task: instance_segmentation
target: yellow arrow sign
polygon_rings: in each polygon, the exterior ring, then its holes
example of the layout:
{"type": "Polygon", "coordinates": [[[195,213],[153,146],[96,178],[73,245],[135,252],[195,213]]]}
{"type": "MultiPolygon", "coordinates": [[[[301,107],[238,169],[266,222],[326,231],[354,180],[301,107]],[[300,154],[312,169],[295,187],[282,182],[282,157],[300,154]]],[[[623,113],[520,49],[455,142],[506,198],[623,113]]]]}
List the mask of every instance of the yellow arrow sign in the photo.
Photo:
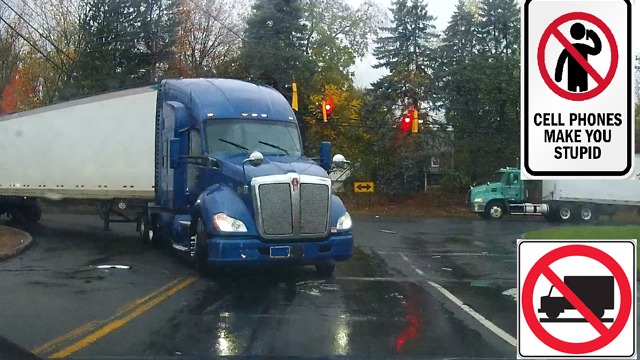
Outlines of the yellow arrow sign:
{"type": "Polygon", "coordinates": [[[374,182],[355,182],[354,185],[354,192],[359,193],[373,193],[374,191],[374,182]]]}

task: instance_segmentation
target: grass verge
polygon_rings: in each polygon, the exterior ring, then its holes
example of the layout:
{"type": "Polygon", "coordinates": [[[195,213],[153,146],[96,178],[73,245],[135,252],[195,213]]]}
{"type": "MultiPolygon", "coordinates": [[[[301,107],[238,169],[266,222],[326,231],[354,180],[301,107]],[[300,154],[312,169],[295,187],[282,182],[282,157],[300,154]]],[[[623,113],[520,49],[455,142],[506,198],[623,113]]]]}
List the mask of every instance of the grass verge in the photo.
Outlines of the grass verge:
{"type": "Polygon", "coordinates": [[[0,226],[0,254],[12,251],[21,244],[24,239],[24,235],[7,227],[0,226]]]}
{"type": "MultiPolygon", "coordinates": [[[[533,231],[525,234],[525,237],[529,239],[574,239],[578,240],[583,239],[640,239],[640,226],[630,225],[625,226],[589,226],[567,227],[553,228],[533,231]]],[[[637,261],[640,261],[640,248],[636,247],[638,252],[637,261]]]]}

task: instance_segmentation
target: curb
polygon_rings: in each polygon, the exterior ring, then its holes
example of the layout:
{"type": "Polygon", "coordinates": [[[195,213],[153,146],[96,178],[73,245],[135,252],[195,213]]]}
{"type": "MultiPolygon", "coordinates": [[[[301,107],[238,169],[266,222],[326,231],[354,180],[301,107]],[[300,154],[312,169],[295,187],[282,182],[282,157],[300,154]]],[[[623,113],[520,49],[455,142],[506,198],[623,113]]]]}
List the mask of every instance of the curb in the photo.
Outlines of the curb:
{"type": "Polygon", "coordinates": [[[0,262],[10,259],[19,255],[26,251],[29,247],[33,245],[33,240],[32,236],[28,233],[24,231],[10,227],[6,227],[14,231],[22,234],[25,238],[21,244],[16,247],[12,250],[3,252],[0,252],[0,262]]]}

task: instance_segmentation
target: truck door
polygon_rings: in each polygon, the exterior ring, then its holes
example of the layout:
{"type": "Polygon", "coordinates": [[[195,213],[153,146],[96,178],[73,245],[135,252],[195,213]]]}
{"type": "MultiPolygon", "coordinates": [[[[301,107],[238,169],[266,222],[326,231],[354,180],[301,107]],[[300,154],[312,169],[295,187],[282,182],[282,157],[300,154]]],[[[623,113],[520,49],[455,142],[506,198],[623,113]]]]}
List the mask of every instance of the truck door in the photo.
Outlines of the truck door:
{"type": "Polygon", "coordinates": [[[169,140],[174,137],[175,127],[175,118],[174,113],[171,107],[165,104],[163,110],[163,116],[162,123],[163,121],[162,134],[162,166],[160,178],[160,187],[161,207],[168,208],[172,207],[173,197],[173,169],[170,169],[169,162],[169,140]]]}
{"type": "Polygon", "coordinates": [[[513,201],[518,202],[522,201],[522,184],[520,180],[520,176],[519,172],[511,172],[513,173],[508,173],[506,177],[505,182],[503,193],[504,197],[509,201],[513,201]]]}
{"type": "MultiPolygon", "coordinates": [[[[186,194],[187,198],[186,200],[189,207],[193,205],[202,191],[200,180],[202,172],[204,171],[203,167],[195,164],[187,164],[186,179],[186,194]]],[[[202,140],[198,129],[193,128],[189,130],[189,156],[203,156],[202,147],[202,140]]]]}

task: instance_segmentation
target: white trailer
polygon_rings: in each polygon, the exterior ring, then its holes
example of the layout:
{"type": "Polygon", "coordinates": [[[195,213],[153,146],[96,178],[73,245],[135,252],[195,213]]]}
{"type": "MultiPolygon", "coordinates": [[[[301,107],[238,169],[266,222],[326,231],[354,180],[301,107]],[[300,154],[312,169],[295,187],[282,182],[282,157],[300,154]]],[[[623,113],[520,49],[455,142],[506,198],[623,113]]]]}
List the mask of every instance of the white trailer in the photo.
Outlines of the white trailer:
{"type": "Polygon", "coordinates": [[[4,213],[18,220],[37,221],[41,215],[35,199],[42,198],[57,200],[76,199],[97,201],[101,206],[107,228],[110,214],[117,213],[129,221],[137,220],[123,215],[121,211],[135,203],[144,206],[154,198],[155,113],[157,92],[152,86],[114,92],[56,104],[0,117],[0,216],[4,213]]]}
{"type": "Polygon", "coordinates": [[[566,221],[577,219],[588,221],[599,215],[612,215],[623,207],[640,207],[640,155],[636,154],[635,162],[636,166],[633,175],[629,178],[621,180],[542,180],[542,201],[550,204],[556,209],[555,214],[558,220],[566,221]]]}

